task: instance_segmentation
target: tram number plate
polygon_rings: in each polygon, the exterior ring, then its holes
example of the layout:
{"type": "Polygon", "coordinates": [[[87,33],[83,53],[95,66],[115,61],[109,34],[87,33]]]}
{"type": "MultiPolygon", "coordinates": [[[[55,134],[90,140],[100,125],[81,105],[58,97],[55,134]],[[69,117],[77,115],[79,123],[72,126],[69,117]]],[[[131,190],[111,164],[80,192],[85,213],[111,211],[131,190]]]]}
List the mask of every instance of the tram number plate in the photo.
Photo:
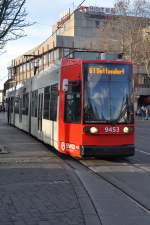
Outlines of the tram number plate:
{"type": "Polygon", "coordinates": [[[106,132],[104,133],[119,133],[120,130],[119,127],[105,127],[104,131],[106,132]]]}

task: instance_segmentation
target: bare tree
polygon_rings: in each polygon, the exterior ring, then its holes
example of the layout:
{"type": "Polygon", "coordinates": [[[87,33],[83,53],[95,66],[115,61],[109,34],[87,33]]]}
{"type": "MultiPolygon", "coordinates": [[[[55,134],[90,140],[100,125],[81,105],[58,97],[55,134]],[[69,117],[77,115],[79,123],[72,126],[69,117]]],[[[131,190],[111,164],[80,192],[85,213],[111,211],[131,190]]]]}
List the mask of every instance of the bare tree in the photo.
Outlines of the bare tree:
{"type": "MultiPolygon", "coordinates": [[[[144,32],[147,30],[150,30],[150,1],[148,0],[117,0],[114,6],[115,16],[113,16],[111,20],[107,23],[104,29],[104,33],[103,36],[108,36],[108,33],[113,33],[114,37],[113,39],[116,40],[116,46],[119,46],[118,50],[123,52],[126,57],[127,58],[133,61],[135,64],[144,66],[146,72],[149,77],[150,75],[150,43],[149,39],[150,37],[150,33],[147,33],[147,36],[144,36],[144,32]]],[[[114,44],[113,41],[112,44],[114,44]]]]}
{"type": "Polygon", "coordinates": [[[142,45],[140,46],[141,48],[139,52],[139,58],[138,62],[139,61],[140,63],[141,61],[144,66],[147,76],[150,78],[150,27],[149,29],[145,29],[142,37],[142,45]]]}
{"type": "Polygon", "coordinates": [[[25,36],[24,29],[26,27],[30,25],[32,25],[27,22],[26,21],[27,13],[24,6],[25,6],[26,0],[0,0],[0,49],[3,49],[7,43],[7,42],[11,40],[15,40],[24,36],[25,36]]]}
{"type": "Polygon", "coordinates": [[[124,52],[126,53],[131,60],[136,60],[137,53],[139,52],[139,45],[142,45],[142,40],[144,40],[140,37],[143,35],[143,30],[150,25],[150,3],[149,1],[141,0],[132,0],[134,1],[126,0],[117,0],[115,7],[116,15],[118,15],[118,17],[116,21],[117,23],[117,29],[121,36],[121,41],[124,52]]]}

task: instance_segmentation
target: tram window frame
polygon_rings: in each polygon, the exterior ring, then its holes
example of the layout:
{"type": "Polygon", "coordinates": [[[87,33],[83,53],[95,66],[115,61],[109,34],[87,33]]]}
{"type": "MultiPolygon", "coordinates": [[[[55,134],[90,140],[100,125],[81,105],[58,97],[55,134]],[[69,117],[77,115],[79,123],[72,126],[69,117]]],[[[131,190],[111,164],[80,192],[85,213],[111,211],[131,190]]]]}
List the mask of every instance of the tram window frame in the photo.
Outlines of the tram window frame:
{"type": "Polygon", "coordinates": [[[10,113],[13,113],[14,109],[14,97],[11,97],[10,100],[10,113]]]}
{"type": "Polygon", "coordinates": [[[19,109],[20,99],[18,95],[16,98],[15,96],[15,104],[14,108],[15,106],[14,110],[15,114],[19,114],[19,109]]]}
{"type": "Polygon", "coordinates": [[[47,120],[50,120],[50,106],[49,108],[50,104],[50,86],[48,86],[44,88],[44,107],[43,118],[47,120]]]}
{"type": "Polygon", "coordinates": [[[22,106],[23,102],[22,104],[23,99],[21,95],[19,98],[20,98],[19,103],[19,122],[22,123],[22,106]]]}
{"type": "Polygon", "coordinates": [[[33,117],[37,117],[38,102],[38,91],[36,90],[34,91],[32,91],[31,98],[31,104],[32,102],[31,106],[32,104],[31,109],[31,116],[33,117]]]}
{"type": "Polygon", "coordinates": [[[57,117],[58,101],[58,94],[59,96],[58,91],[58,83],[54,84],[53,83],[50,87],[50,101],[49,106],[50,110],[49,108],[50,116],[50,120],[53,121],[57,121],[57,117]]]}
{"type": "Polygon", "coordinates": [[[69,81],[68,90],[69,91],[65,92],[64,115],[64,122],[67,123],[73,123],[77,124],[81,123],[81,112],[82,94],[82,85],[81,80],[77,80],[75,81],[69,81]],[[70,111],[69,113],[69,109],[70,107],[70,111]],[[78,113],[78,117],[77,115],[78,113]],[[71,98],[72,97],[74,98],[71,98]]]}
{"type": "Polygon", "coordinates": [[[22,104],[22,115],[28,115],[29,105],[29,93],[25,93],[24,95],[23,93],[22,104]]]}

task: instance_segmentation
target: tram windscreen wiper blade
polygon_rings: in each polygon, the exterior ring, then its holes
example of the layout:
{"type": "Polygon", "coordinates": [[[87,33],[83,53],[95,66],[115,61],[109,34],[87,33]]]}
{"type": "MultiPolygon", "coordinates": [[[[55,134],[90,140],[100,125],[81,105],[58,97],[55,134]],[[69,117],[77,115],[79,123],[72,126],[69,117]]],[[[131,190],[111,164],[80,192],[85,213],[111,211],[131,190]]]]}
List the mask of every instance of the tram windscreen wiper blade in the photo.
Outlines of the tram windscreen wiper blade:
{"type": "Polygon", "coordinates": [[[108,123],[108,121],[104,120],[106,121],[85,121],[85,123],[93,124],[92,123],[94,124],[103,123],[108,123]]]}

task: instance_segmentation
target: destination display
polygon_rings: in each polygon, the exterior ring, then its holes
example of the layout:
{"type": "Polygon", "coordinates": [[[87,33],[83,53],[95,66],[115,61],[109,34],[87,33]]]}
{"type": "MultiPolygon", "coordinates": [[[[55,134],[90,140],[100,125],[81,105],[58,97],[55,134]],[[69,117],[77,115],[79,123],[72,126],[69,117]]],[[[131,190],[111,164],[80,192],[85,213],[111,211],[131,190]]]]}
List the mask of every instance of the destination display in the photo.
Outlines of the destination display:
{"type": "Polygon", "coordinates": [[[124,75],[125,73],[125,69],[123,68],[116,68],[118,67],[112,68],[104,66],[89,66],[88,70],[88,74],[91,75],[124,75]]]}

